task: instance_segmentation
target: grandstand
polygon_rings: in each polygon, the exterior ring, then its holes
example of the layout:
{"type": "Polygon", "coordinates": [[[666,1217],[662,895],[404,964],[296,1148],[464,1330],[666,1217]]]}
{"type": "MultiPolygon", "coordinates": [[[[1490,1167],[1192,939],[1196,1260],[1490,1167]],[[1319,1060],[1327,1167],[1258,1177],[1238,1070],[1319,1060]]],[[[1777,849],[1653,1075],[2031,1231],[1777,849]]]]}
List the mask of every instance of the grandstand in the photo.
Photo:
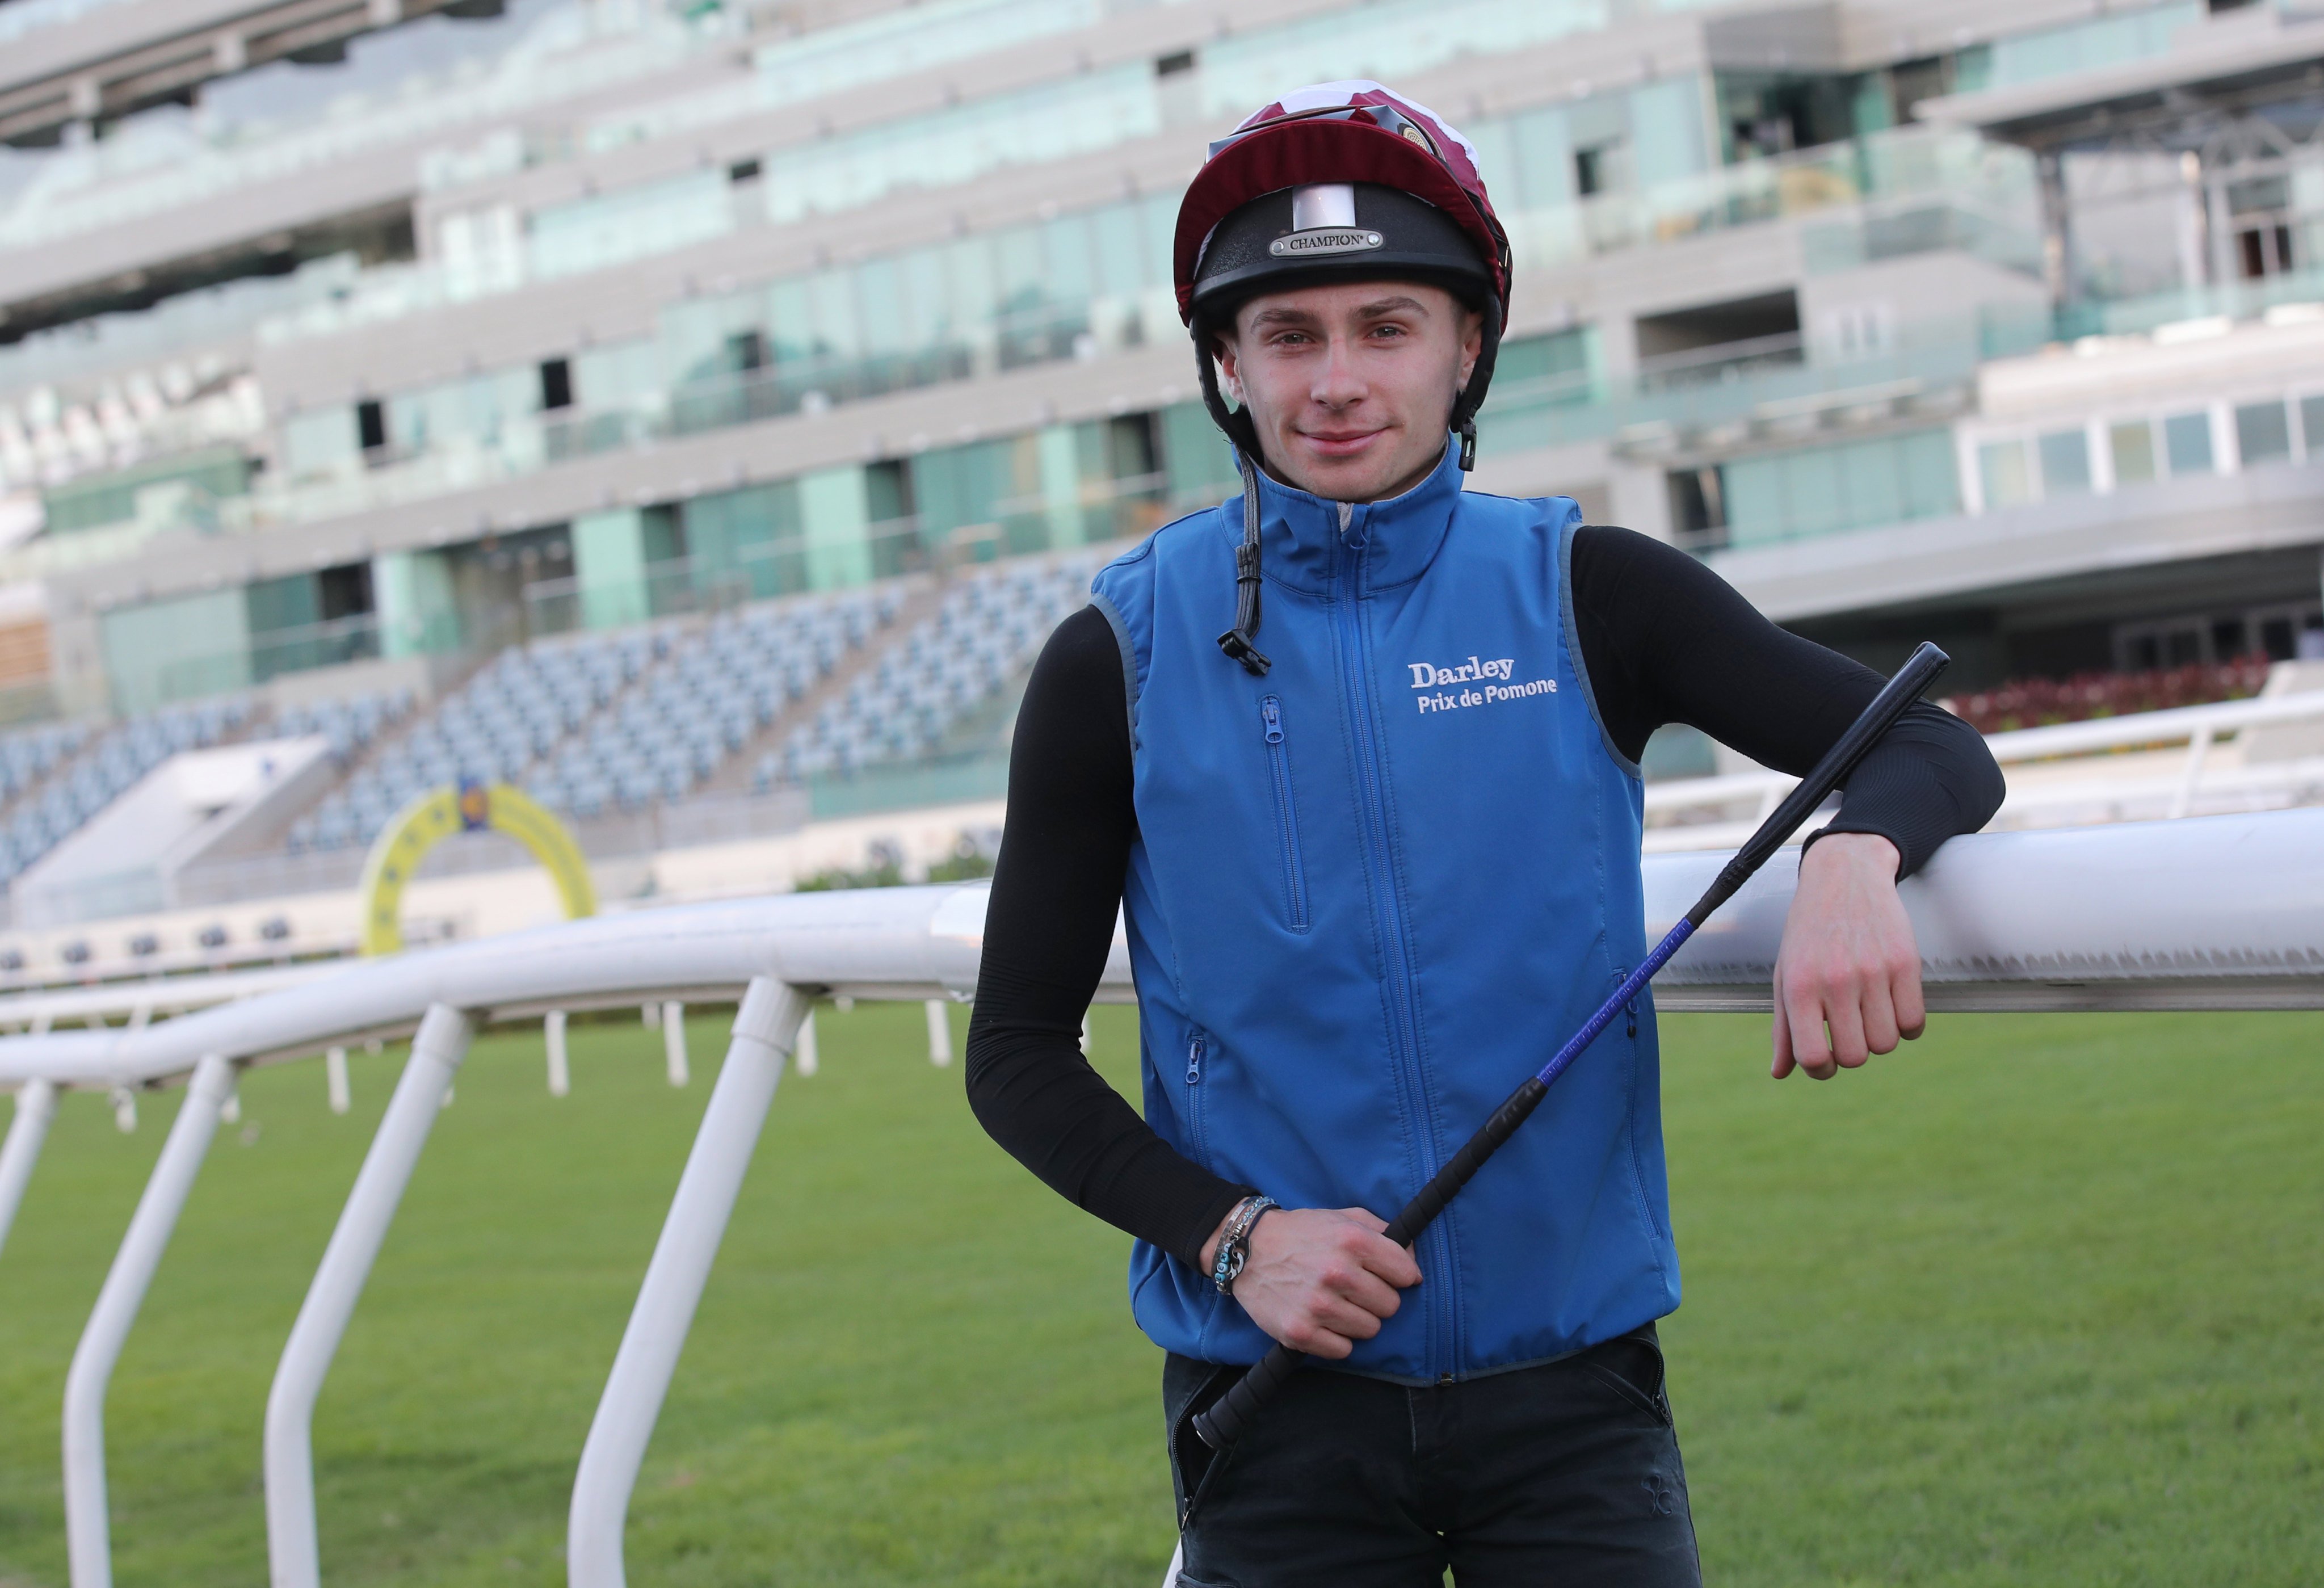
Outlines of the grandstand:
{"type": "MultiPolygon", "coordinates": [[[[422,788],[509,780],[567,817],[621,899],[668,899],[717,868],[641,859],[878,817],[797,864],[852,872],[998,823],[999,752],[1028,660],[1099,559],[1236,482],[1194,389],[1168,287],[1167,240],[1189,150],[1292,79],[1388,74],[1470,135],[1513,237],[1514,316],[1480,435],[1480,488],[1549,494],[1696,552],[1777,621],[1886,669],[1909,638],[1944,644],[1965,712],[1987,730],[2253,694],[2269,668],[2324,652],[2324,390],[2320,25],[2292,7],[2034,1],[2011,10],[1851,0],[1811,14],[1766,0],[1683,8],[1258,0],[1226,34],[1191,8],[1011,0],[405,3],[312,14],[288,0],[163,29],[149,5],[0,0],[0,857],[16,954],[44,965],[90,942],[25,937],[26,875],[181,751],[321,741],[318,768],[125,893],[50,886],[42,919],[117,919],[102,938],[179,943],[279,920],[291,942],[341,940],[308,906],[349,887],[364,848],[422,788]]],[[[2136,809],[2309,799],[2304,759],[2202,742],[2209,793],[2138,793],[2136,809]]],[[[1683,730],[1649,747],[1658,777],[1752,776],[1683,730]]],[[[1656,811],[1742,820],[1752,797],[1657,796],[1656,811]]],[[[432,862],[440,874],[510,858],[482,836],[432,862]]]]}

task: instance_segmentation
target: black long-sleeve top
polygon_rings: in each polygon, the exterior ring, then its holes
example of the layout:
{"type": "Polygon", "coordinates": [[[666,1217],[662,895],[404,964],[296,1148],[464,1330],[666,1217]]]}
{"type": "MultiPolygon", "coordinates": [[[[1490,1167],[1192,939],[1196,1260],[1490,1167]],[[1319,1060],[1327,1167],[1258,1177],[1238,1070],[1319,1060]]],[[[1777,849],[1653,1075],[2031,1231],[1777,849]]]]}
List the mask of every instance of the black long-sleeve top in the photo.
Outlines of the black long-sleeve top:
{"type": "MultiPolygon", "coordinates": [[[[1193,1263],[1232,1204],[1251,1189],[1221,1178],[1173,1149],[1085,1060],[1079,1029],[1108,957],[1135,830],[1130,743],[1120,648],[1105,617],[1093,605],[1065,620],[1045,646],[1029,679],[1014,734],[1003,843],[991,894],[965,1069],[970,1104],[991,1135],[1049,1186],[1087,1211],[1193,1263]]],[[[1574,614],[1586,669],[1608,736],[1634,762],[1657,726],[1686,723],[1773,769],[1803,775],[1867,706],[1884,680],[1858,663],[1775,626],[1706,567],[1674,549],[1624,529],[1586,526],[1575,534],[1570,565],[1574,614]]],[[[1915,872],[1947,837],[1981,827],[2004,795],[1999,770],[1974,729],[1932,705],[1917,703],[1848,779],[1839,815],[1823,831],[1880,834],[1897,846],[1901,877],[1915,872]]]]}

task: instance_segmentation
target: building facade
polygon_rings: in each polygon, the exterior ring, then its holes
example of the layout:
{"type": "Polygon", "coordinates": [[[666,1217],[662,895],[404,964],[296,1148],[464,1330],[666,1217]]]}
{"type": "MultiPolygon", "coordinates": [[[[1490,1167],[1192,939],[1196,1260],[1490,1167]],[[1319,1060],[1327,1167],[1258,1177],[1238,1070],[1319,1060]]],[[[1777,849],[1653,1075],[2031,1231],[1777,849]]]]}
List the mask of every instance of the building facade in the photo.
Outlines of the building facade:
{"type": "Polygon", "coordinates": [[[1377,77],[1443,112],[1475,141],[1516,250],[1515,310],[1482,433],[1478,489],[1575,494],[1590,512],[1693,549],[1777,620],[1881,664],[1926,637],[1954,651],[1963,684],[2319,648],[2324,462],[2324,28],[2290,7],[1969,0],[1658,5],[1637,0],[505,0],[238,9],[176,0],[0,0],[0,683],[80,716],[132,712],[346,665],[476,654],[522,638],[1131,535],[1234,488],[1170,297],[1167,234],[1199,145],[1291,85],[1377,77]]]}

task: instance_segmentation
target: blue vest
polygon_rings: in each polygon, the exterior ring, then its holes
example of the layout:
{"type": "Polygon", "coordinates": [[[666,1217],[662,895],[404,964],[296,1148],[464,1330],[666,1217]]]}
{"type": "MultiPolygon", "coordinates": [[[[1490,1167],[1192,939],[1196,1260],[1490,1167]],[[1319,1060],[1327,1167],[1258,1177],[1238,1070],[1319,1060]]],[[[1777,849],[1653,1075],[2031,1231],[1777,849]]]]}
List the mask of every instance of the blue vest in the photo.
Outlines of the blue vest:
{"type": "MultiPolygon", "coordinates": [[[[1170,1144],[1223,1177],[1257,1186],[1287,1206],[1361,1206],[1390,1217],[1644,956],[1640,782],[1596,719],[1567,591],[1574,503],[1467,494],[1452,451],[1407,494],[1374,504],[1339,504],[1261,479],[1266,677],[1252,677],[1216,646],[1233,613],[1240,499],[1170,524],[1101,572],[1092,589],[1122,644],[1132,731],[1137,831],[1126,881],[1124,913],[1139,1004],[1146,1116],[1170,1144]]],[[[1535,1116],[1418,1242],[1423,1282],[1346,1366],[1379,1378],[1425,1383],[1504,1369],[1572,1353],[1673,1311],[1680,1298],[1665,1182],[1653,1011],[1643,998],[1563,1075],[1535,1116]]],[[[1255,1362],[1271,1342],[1204,1274],[1141,1242],[1130,1261],[1132,1311],[1148,1336],[1169,1351],[1222,1363],[1255,1362]]]]}

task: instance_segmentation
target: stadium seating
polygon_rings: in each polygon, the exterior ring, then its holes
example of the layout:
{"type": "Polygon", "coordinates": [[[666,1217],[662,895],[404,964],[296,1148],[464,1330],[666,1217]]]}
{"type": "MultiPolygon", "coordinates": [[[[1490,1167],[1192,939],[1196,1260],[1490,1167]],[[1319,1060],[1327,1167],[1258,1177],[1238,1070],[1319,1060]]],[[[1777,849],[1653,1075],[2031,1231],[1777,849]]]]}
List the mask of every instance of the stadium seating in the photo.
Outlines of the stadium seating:
{"type": "Polygon", "coordinates": [[[981,725],[1023,672],[1055,624],[1082,601],[1097,558],[1086,554],[1063,561],[994,563],[958,578],[927,619],[881,644],[909,598],[900,582],[839,594],[790,597],[721,614],[696,627],[669,624],[542,640],[503,652],[399,740],[383,740],[347,780],[290,828],[292,851],[366,845],[416,793],[466,780],[515,782],[551,808],[579,818],[634,812],[690,798],[756,748],[748,783],[756,791],[941,752],[956,734],[981,725]],[[804,699],[846,666],[853,672],[843,694],[815,702],[813,717],[793,722],[804,699]]]}
{"type": "Polygon", "coordinates": [[[247,700],[233,697],[169,708],[133,717],[107,730],[94,732],[79,725],[58,724],[15,730],[0,737],[0,886],[9,883],[109,803],[175,752],[217,743],[245,725],[251,711],[247,700]]]}
{"type": "Polygon", "coordinates": [[[1058,621],[1083,603],[1097,559],[1079,557],[1040,566],[994,564],[967,577],[945,595],[937,613],[922,622],[854,682],[843,699],[829,703],[756,762],[752,781],[757,789],[928,755],[943,748],[948,734],[1025,669],[1058,621]]]}

